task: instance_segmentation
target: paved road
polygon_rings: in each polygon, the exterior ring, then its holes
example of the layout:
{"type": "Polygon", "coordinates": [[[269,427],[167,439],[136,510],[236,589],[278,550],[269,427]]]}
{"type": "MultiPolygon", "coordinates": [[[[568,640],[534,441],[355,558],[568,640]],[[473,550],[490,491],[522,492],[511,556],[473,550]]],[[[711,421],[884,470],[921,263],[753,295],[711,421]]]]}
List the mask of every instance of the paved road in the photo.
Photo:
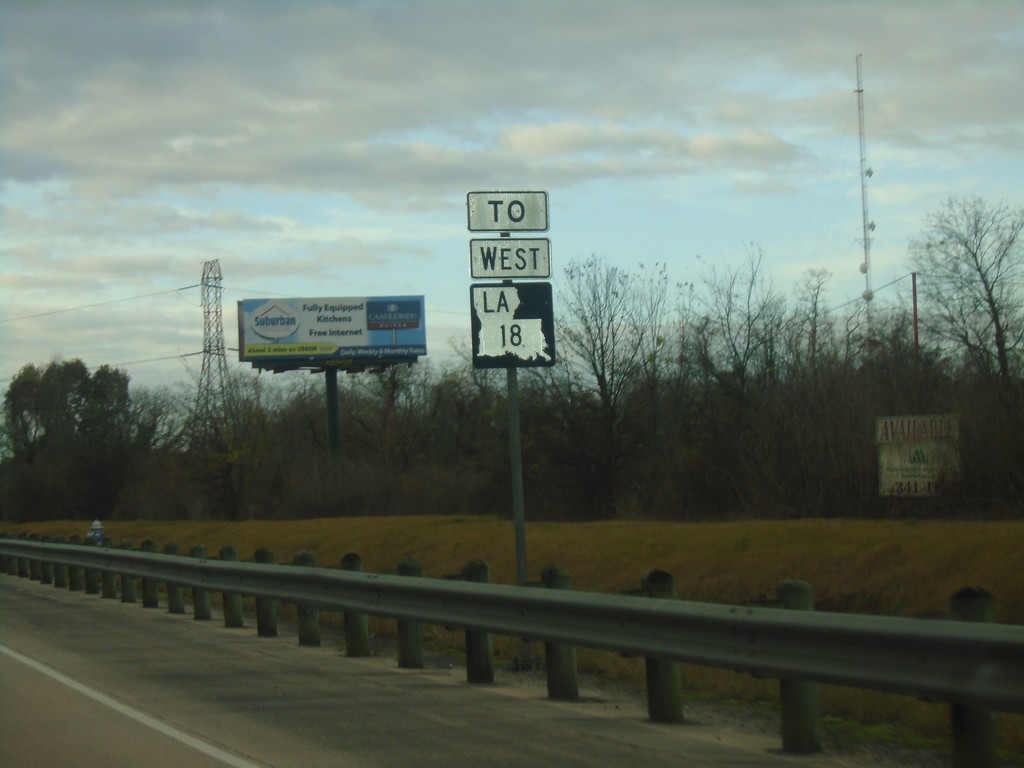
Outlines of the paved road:
{"type": "Polygon", "coordinates": [[[399,671],[393,658],[347,659],[336,647],[300,648],[293,634],[257,639],[254,627],[225,630],[221,621],[197,622],[190,617],[67,591],[0,574],[0,765],[11,767],[189,766],[378,768],[512,766],[533,768],[738,766],[763,768],[838,766],[845,763],[830,759],[778,755],[778,739],[755,737],[692,723],[675,726],[651,724],[636,703],[598,700],[572,704],[549,702],[542,687],[508,684],[469,686],[462,670],[399,671]]]}

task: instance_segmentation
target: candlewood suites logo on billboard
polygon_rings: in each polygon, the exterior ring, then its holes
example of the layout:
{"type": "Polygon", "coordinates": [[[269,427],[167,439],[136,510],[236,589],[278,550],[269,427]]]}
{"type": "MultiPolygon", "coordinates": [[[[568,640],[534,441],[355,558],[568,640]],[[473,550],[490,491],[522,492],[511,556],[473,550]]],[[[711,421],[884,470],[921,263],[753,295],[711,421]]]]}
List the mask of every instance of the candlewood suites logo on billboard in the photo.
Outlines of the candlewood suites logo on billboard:
{"type": "Polygon", "coordinates": [[[278,340],[289,336],[299,329],[299,319],[287,310],[275,303],[256,313],[252,317],[252,323],[254,331],[263,338],[278,340]]]}
{"type": "Polygon", "coordinates": [[[399,301],[384,301],[370,300],[366,302],[367,312],[367,329],[372,330],[382,330],[415,329],[420,327],[421,319],[421,303],[415,299],[399,301]]]}

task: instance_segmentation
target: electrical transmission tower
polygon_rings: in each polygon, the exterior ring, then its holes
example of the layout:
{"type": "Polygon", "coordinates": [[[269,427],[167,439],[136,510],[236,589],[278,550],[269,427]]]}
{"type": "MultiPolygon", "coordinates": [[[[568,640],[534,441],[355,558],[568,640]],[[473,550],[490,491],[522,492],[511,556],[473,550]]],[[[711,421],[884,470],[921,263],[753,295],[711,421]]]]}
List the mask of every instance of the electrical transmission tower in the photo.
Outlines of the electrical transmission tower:
{"type": "Polygon", "coordinates": [[[229,399],[227,388],[227,371],[222,310],[222,298],[223,294],[222,275],[218,260],[204,262],[201,285],[204,328],[202,363],[195,404],[193,440],[206,442],[218,434],[224,422],[229,399]]]}

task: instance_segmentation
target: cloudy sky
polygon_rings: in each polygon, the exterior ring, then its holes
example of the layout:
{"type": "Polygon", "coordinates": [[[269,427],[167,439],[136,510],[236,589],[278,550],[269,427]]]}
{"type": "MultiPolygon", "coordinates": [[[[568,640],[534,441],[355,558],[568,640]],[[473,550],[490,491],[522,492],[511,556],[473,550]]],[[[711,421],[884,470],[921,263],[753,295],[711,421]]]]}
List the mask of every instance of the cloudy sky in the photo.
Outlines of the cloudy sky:
{"type": "Polygon", "coordinates": [[[700,281],[712,265],[741,265],[755,246],[778,291],[791,294],[810,268],[830,271],[829,300],[835,307],[857,299],[864,289],[856,57],[862,54],[870,219],[875,222],[871,280],[879,301],[899,301],[907,292],[907,244],[951,194],[1023,204],[1024,194],[1024,2],[789,2],[649,0],[447,0],[179,2],[0,0],[0,385],[26,364],[80,356],[90,367],[116,363],[144,386],[196,379],[204,340],[200,282],[204,262],[218,259],[223,275],[226,346],[237,347],[235,302],[246,297],[426,295],[429,356],[443,362],[469,343],[470,311],[466,193],[475,190],[546,190],[549,195],[551,248],[556,300],[565,265],[595,253],[625,267],[663,262],[673,282],[700,281]]]}

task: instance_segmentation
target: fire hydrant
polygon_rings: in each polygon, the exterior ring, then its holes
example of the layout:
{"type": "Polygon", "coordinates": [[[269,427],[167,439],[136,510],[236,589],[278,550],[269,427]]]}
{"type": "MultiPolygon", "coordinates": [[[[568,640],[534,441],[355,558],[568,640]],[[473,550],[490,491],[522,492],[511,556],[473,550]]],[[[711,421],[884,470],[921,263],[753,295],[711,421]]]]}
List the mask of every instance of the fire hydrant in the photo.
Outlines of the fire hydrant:
{"type": "Polygon", "coordinates": [[[104,536],[104,531],[103,526],[100,520],[96,519],[92,523],[86,539],[94,541],[98,544],[102,543],[104,536]]]}

